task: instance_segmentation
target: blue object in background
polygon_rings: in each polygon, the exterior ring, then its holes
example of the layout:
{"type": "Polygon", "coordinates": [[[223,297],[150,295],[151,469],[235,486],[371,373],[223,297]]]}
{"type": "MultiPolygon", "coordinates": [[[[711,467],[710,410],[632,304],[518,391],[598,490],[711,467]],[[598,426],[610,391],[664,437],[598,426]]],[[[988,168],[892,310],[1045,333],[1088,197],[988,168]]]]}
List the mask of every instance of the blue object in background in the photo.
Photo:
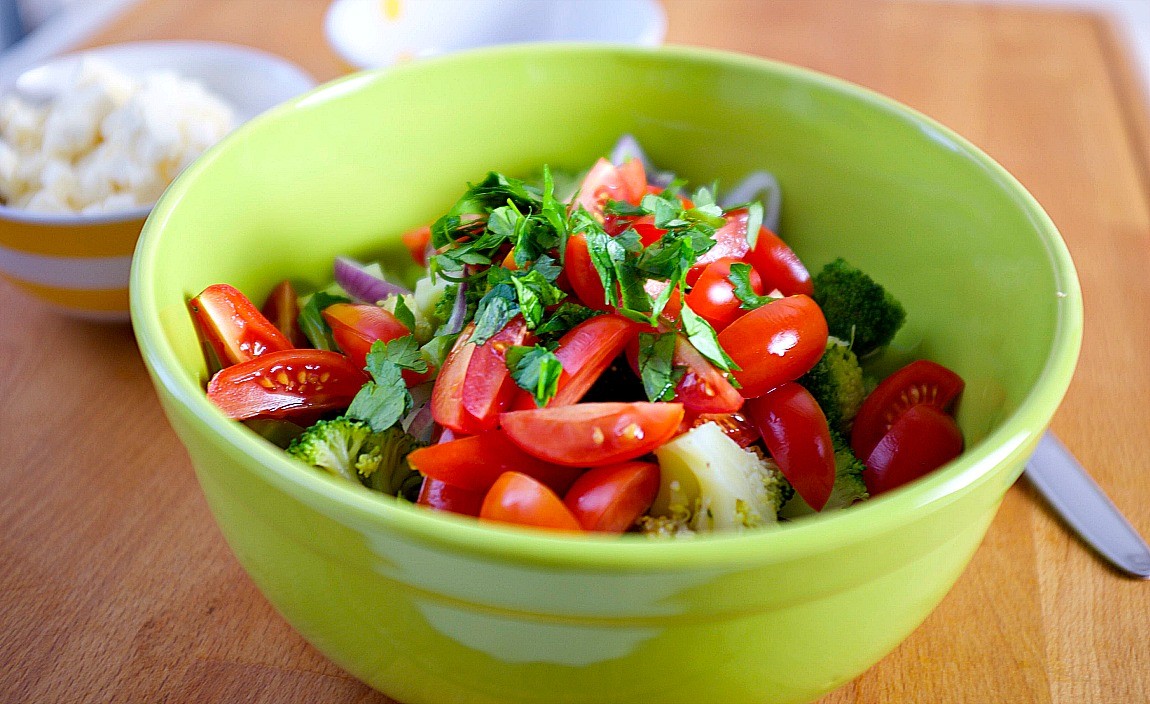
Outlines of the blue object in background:
{"type": "Polygon", "coordinates": [[[0,52],[13,44],[24,36],[25,30],[20,14],[17,0],[0,0],[0,52]]]}

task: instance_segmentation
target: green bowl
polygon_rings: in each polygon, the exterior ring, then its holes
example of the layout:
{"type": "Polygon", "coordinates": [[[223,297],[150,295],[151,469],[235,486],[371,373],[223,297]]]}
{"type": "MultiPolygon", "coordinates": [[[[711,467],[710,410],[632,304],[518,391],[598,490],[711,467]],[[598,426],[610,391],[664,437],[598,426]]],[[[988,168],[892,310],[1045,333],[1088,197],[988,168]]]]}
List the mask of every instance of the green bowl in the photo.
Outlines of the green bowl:
{"type": "Polygon", "coordinates": [[[553,45],[496,48],[347,77],[249,122],[196,163],[167,191],[145,226],[132,269],[131,306],[139,344],[167,415],[188,450],[216,520],[237,557],[271,603],[312,644],[353,675],[403,702],[799,702],[811,700],[852,679],[883,657],[925,619],[961,574],[1067,388],[1079,350],[1082,320],[1080,292],[1070,258],[1052,222],[1022,186],[987,156],[939,124],[872,92],[810,71],[742,56],[689,49],[650,50],[597,46],[553,45]],[[283,277],[325,283],[334,256],[400,256],[399,234],[434,217],[490,168],[523,175],[540,166],[584,168],[624,133],[634,133],[656,162],[697,182],[731,182],[754,168],[776,173],[785,194],[781,232],[813,269],[842,254],[886,284],[908,309],[908,322],[882,365],[911,355],[929,357],[958,371],[968,383],[958,416],[969,443],[964,456],[928,477],[849,511],[772,529],[659,543],[640,538],[569,538],[431,513],[302,467],[209,404],[203,392],[207,371],[184,301],[211,283],[228,281],[259,300],[283,277]]]}

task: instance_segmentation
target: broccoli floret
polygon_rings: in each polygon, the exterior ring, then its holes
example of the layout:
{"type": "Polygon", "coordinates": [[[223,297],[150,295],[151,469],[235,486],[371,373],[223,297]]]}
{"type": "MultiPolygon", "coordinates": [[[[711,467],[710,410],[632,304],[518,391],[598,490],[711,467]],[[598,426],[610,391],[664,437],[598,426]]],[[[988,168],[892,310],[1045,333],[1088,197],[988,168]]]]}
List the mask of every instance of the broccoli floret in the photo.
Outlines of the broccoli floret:
{"type": "MultiPolygon", "coordinates": [[[[869,497],[862,476],[865,465],[853,454],[848,443],[839,435],[832,431],[831,435],[835,454],[836,475],[831,494],[821,513],[843,509],[869,497]]],[[[789,520],[817,513],[796,493],[782,506],[778,516],[789,520]]]]}
{"type": "Polygon", "coordinates": [[[775,524],[777,511],[785,497],[782,476],[775,464],[754,451],[744,450],[714,423],[704,423],[655,450],[661,472],[661,487],[650,512],[652,517],[662,517],[670,521],[654,521],[650,527],[641,526],[648,533],[674,534],[685,527],[694,531],[739,530],[775,524]]]}
{"type": "Polygon", "coordinates": [[[839,258],[826,265],[814,279],[814,299],[822,309],[832,336],[851,341],[851,348],[861,357],[889,343],[905,319],[905,310],[894,297],[868,275],[839,258]]]}
{"type": "Polygon", "coordinates": [[[406,459],[407,454],[423,444],[398,428],[390,428],[382,433],[374,432],[366,422],[346,417],[341,417],[330,420],[321,420],[308,428],[287,447],[287,454],[311,466],[321,468],[335,475],[392,495],[398,495],[412,483],[411,476],[419,477],[409,466],[406,459]]]}
{"type": "Polygon", "coordinates": [[[799,383],[811,393],[823,411],[831,429],[846,434],[866,395],[862,369],[856,356],[847,343],[832,336],[828,341],[825,352],[812,369],[799,379],[799,383]]]}

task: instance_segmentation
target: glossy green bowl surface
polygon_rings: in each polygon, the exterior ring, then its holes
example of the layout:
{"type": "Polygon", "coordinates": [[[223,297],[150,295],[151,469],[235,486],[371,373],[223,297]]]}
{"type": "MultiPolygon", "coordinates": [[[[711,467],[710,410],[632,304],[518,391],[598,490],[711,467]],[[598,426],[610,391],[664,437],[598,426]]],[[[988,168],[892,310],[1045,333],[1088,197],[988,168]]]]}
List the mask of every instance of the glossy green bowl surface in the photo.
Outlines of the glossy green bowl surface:
{"type": "Polygon", "coordinates": [[[880,95],[809,71],[747,57],[700,50],[551,45],[491,49],[347,77],[281,107],[241,128],[197,162],[167,192],[146,223],[133,266],[130,302],[140,346],[167,414],[188,450],[215,517],[235,553],[269,600],[314,645],[357,677],[405,702],[802,702],[851,680],[891,650],[927,616],[958,578],[1067,388],[1081,338],[1081,298],[1069,255],[1049,218],[1009,173],[948,129],[880,95]],[[956,369],[968,383],[958,415],[969,445],[963,457],[921,481],[845,512],[772,529],[659,543],[643,539],[565,538],[423,511],[296,465],[278,450],[215,410],[202,393],[207,372],[185,302],[209,284],[228,281],[259,301],[284,276],[317,285],[328,281],[333,256],[403,258],[399,234],[436,216],[489,169],[525,175],[547,162],[554,168],[583,169],[627,131],[636,135],[656,163],[698,182],[731,183],[753,169],[769,169],[785,193],[781,232],[813,270],[841,254],[885,284],[909,310],[908,322],[876,369],[924,356],[956,369]]]}

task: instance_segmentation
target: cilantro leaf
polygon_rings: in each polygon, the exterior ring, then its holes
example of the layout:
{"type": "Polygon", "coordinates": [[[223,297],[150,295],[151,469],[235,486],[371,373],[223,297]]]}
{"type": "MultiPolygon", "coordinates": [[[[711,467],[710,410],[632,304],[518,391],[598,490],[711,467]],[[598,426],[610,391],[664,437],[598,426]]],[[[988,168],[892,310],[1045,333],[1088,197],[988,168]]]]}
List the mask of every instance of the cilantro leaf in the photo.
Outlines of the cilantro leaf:
{"type": "Polygon", "coordinates": [[[509,348],[506,353],[505,361],[513,379],[520,388],[532,394],[538,407],[544,407],[557,392],[559,379],[563,369],[561,362],[552,351],[542,346],[536,345],[531,347],[523,346],[514,346],[509,348]]]}
{"type": "Polygon", "coordinates": [[[416,329],[416,324],[414,314],[408,306],[404,297],[400,295],[395,297],[394,315],[410,332],[414,333],[416,329]]]}
{"type": "Polygon", "coordinates": [[[384,359],[377,359],[375,364],[369,363],[369,371],[374,379],[363,386],[353,399],[347,411],[349,417],[365,421],[377,432],[382,432],[395,425],[412,408],[413,400],[402,377],[400,367],[391,361],[384,359]]]}
{"type": "Polygon", "coordinates": [[[541,338],[549,336],[559,336],[586,320],[603,313],[603,311],[596,310],[579,304],[568,302],[563,302],[546,320],[535,329],[535,334],[541,338]]]}
{"type": "Polygon", "coordinates": [[[681,320],[684,333],[696,350],[722,371],[736,371],[741,368],[727,355],[718,342],[716,333],[710,324],[691,309],[685,302],[681,310],[681,320]]]}
{"type": "Polygon", "coordinates": [[[324,291],[317,291],[308,298],[299,315],[298,320],[301,330],[313,346],[317,349],[332,351],[338,348],[333,338],[331,329],[321,314],[324,309],[336,303],[351,303],[350,299],[344,296],[334,295],[324,291]]]}
{"type": "Polygon", "coordinates": [[[670,401],[674,398],[675,390],[685,371],[682,367],[674,367],[672,361],[677,335],[674,331],[660,334],[640,333],[638,363],[641,378],[648,401],[670,401]]]}
{"type": "Polygon", "coordinates": [[[478,345],[484,344],[488,339],[500,331],[507,323],[512,318],[520,312],[515,287],[506,283],[499,283],[493,287],[479,300],[474,317],[475,328],[472,334],[471,341],[478,345]]]}
{"type": "Polygon", "coordinates": [[[735,295],[741,302],[740,308],[751,310],[760,307],[775,300],[773,297],[760,295],[755,292],[751,285],[749,277],[751,266],[745,263],[737,262],[731,264],[728,279],[733,286],[735,295]]]}
{"type": "Polygon", "coordinates": [[[541,323],[544,313],[544,309],[559,302],[566,294],[552,284],[538,271],[534,269],[524,273],[517,272],[511,279],[517,297],[519,310],[524,316],[528,329],[533,329],[541,323]]]}
{"type": "Polygon", "coordinates": [[[380,340],[374,341],[366,358],[366,368],[373,377],[378,377],[383,364],[393,364],[399,368],[426,374],[428,366],[420,351],[420,346],[412,334],[385,342],[380,340]]]}

